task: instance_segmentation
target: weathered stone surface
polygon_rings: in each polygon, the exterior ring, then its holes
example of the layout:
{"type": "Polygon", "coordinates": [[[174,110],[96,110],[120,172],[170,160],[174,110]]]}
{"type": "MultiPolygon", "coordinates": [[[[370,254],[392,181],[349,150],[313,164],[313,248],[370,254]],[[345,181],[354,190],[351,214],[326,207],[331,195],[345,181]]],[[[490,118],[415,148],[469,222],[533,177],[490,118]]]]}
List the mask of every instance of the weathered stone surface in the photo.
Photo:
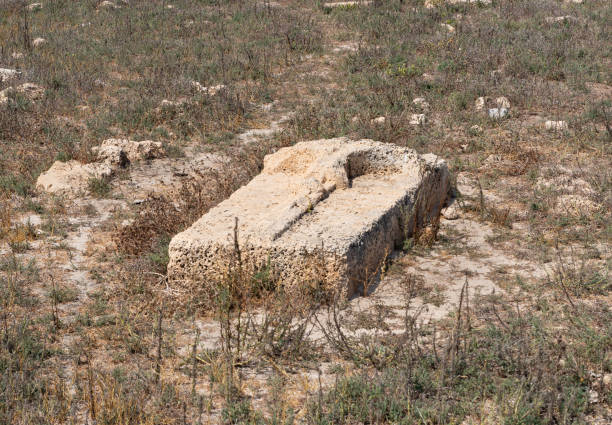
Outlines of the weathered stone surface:
{"type": "Polygon", "coordinates": [[[147,159],[152,159],[163,155],[163,148],[161,143],[148,140],[138,142],[125,139],[107,139],[98,147],[93,148],[92,151],[96,153],[99,161],[105,161],[111,164],[122,164],[125,162],[124,157],[129,162],[147,159]]]}
{"type": "Polygon", "coordinates": [[[113,170],[109,164],[99,163],[83,164],[76,160],[72,160],[67,162],[56,161],[49,170],[39,176],[36,185],[38,189],[55,194],[69,196],[76,196],[87,191],[90,179],[95,178],[100,179],[112,176],[113,170]]]}
{"type": "Polygon", "coordinates": [[[97,162],[86,164],[73,160],[66,162],[56,161],[49,170],[39,176],[37,180],[37,188],[44,191],[69,197],[75,197],[87,192],[91,178],[101,179],[110,178],[118,169],[128,166],[130,162],[162,156],[164,152],[160,142],[147,141],[136,142],[125,139],[107,139],[98,147],[91,149],[97,156],[97,162]]]}
{"type": "Polygon", "coordinates": [[[345,138],[302,142],[265,157],[263,172],[206,214],[189,228],[172,239],[169,248],[168,276],[172,284],[206,291],[227,272],[227,257],[233,250],[233,231],[236,217],[238,221],[238,239],[244,256],[263,264],[270,263],[286,287],[299,290],[307,279],[309,259],[315,254],[321,254],[324,260],[327,289],[351,295],[359,291],[368,274],[373,275],[386,256],[407,237],[430,220],[438,217],[449,190],[449,177],[446,163],[434,155],[419,155],[411,149],[369,140],[352,141],[345,138]]]}

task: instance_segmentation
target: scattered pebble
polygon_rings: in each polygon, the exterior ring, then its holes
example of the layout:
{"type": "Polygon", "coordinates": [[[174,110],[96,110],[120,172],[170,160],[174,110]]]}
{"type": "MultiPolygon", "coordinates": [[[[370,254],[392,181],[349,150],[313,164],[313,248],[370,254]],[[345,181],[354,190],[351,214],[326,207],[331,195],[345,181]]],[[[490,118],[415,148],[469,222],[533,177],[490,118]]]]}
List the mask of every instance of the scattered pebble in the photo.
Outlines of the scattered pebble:
{"type": "Polygon", "coordinates": [[[94,81],[94,86],[98,87],[99,88],[103,88],[109,85],[109,84],[101,79],[97,79],[95,80],[94,81]]]}
{"type": "Polygon", "coordinates": [[[192,86],[197,92],[205,94],[209,96],[213,96],[215,95],[220,91],[226,88],[227,87],[223,84],[218,84],[220,85],[206,87],[204,86],[200,83],[196,81],[192,81],[191,84],[192,86]]]}
{"type": "Polygon", "coordinates": [[[413,100],[413,104],[420,108],[424,110],[428,110],[430,106],[430,105],[426,100],[424,97],[418,97],[414,99],[413,100]]]}
{"type": "Polygon", "coordinates": [[[469,133],[473,135],[477,135],[481,134],[483,130],[481,126],[477,125],[470,126],[469,133]]]}
{"type": "Polygon", "coordinates": [[[417,126],[424,125],[426,122],[426,118],[425,114],[413,114],[411,115],[410,124],[413,125],[417,126]]]}
{"type": "Polygon", "coordinates": [[[107,0],[104,1],[99,4],[99,8],[106,9],[118,9],[121,7],[112,2],[107,0]]]}
{"type": "Polygon", "coordinates": [[[508,114],[508,109],[506,108],[492,108],[488,110],[488,114],[490,118],[494,119],[498,119],[506,117],[508,114]]]}
{"type": "Polygon", "coordinates": [[[459,202],[453,201],[449,206],[443,209],[442,210],[442,216],[447,220],[455,220],[459,218],[460,218],[460,209],[458,203],[459,202]]]}
{"type": "Polygon", "coordinates": [[[552,17],[546,17],[545,20],[548,24],[563,22],[569,22],[574,21],[577,19],[575,17],[568,15],[564,16],[552,17]]]}
{"type": "Polygon", "coordinates": [[[545,126],[546,130],[553,131],[567,131],[569,127],[567,121],[553,121],[549,120],[545,122],[545,126]]]}
{"type": "Polygon", "coordinates": [[[442,23],[439,25],[450,33],[454,33],[455,32],[455,28],[451,25],[446,23],[442,23]]]}
{"type": "Polygon", "coordinates": [[[175,109],[181,107],[184,103],[185,102],[177,101],[169,101],[171,100],[163,99],[160,104],[160,108],[163,110],[170,110],[175,109]]]}
{"type": "Polygon", "coordinates": [[[384,116],[380,116],[371,120],[371,123],[376,124],[384,124],[386,120],[386,118],[384,116]]]}
{"type": "Polygon", "coordinates": [[[12,59],[16,60],[20,60],[24,58],[25,57],[23,53],[19,52],[13,52],[11,55],[12,59]]]}
{"type": "Polygon", "coordinates": [[[32,42],[32,46],[35,47],[39,47],[46,44],[47,42],[47,40],[39,37],[39,38],[34,39],[32,42]]]}
{"type": "Polygon", "coordinates": [[[484,97],[480,97],[476,99],[475,104],[475,109],[479,111],[483,110],[485,108],[486,102],[486,98],[484,97]]]}
{"type": "Polygon", "coordinates": [[[496,103],[499,109],[500,108],[510,109],[510,102],[507,97],[501,96],[496,99],[496,103]]]}

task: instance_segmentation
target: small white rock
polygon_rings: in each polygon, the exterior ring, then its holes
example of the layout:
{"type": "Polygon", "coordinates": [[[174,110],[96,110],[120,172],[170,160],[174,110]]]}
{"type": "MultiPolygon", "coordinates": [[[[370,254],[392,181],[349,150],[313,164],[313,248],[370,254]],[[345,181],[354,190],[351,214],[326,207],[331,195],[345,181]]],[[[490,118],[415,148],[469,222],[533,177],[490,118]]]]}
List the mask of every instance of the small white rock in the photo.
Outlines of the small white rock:
{"type": "Polygon", "coordinates": [[[455,220],[459,218],[460,216],[460,209],[458,203],[459,202],[453,201],[449,206],[443,209],[442,210],[442,216],[447,220],[455,220]]]}
{"type": "Polygon", "coordinates": [[[108,9],[118,9],[121,7],[108,0],[104,0],[106,1],[101,2],[99,6],[99,8],[108,9]]]}
{"type": "Polygon", "coordinates": [[[508,114],[508,109],[504,108],[492,108],[488,110],[488,114],[490,118],[494,119],[498,119],[506,117],[508,114]]]}
{"type": "Polygon", "coordinates": [[[546,130],[553,131],[567,131],[569,127],[567,121],[555,121],[549,120],[545,122],[545,126],[546,130]]]}
{"type": "Polygon", "coordinates": [[[485,108],[486,102],[486,98],[484,97],[480,97],[476,99],[475,104],[475,109],[479,111],[483,110],[485,108]]]}
{"type": "Polygon", "coordinates": [[[39,38],[34,39],[32,42],[32,46],[35,47],[39,47],[47,43],[47,40],[39,37],[39,38]]]}
{"type": "Polygon", "coordinates": [[[209,96],[213,96],[215,95],[220,91],[226,88],[227,87],[223,84],[218,84],[220,85],[206,87],[204,86],[200,83],[196,81],[192,81],[191,84],[194,89],[198,92],[205,94],[209,96]]]}
{"type": "Polygon", "coordinates": [[[496,99],[496,103],[498,107],[498,108],[502,108],[509,109],[510,107],[510,102],[507,97],[501,96],[496,99]]]}
{"type": "Polygon", "coordinates": [[[599,395],[597,391],[591,389],[588,393],[588,399],[589,403],[594,404],[599,402],[599,395]]]}
{"type": "Polygon", "coordinates": [[[23,59],[24,58],[24,54],[20,52],[13,52],[11,55],[12,59],[17,60],[23,59]]]}
{"type": "Polygon", "coordinates": [[[455,28],[451,25],[446,23],[441,23],[440,26],[450,33],[454,33],[455,32],[455,28]]]}
{"type": "Polygon", "coordinates": [[[426,118],[425,114],[413,114],[411,115],[410,124],[416,126],[424,125],[426,122],[426,118]]]}
{"type": "Polygon", "coordinates": [[[499,79],[501,77],[502,71],[501,69],[497,69],[490,72],[490,75],[492,79],[499,79]]]}
{"type": "Polygon", "coordinates": [[[178,101],[172,101],[165,99],[163,100],[162,100],[160,104],[160,108],[164,110],[170,110],[181,107],[182,106],[184,102],[178,101]]]}
{"type": "Polygon", "coordinates": [[[413,100],[413,104],[420,108],[424,110],[428,110],[430,106],[430,105],[426,100],[424,97],[418,97],[414,99],[413,100]]]}
{"type": "Polygon", "coordinates": [[[386,120],[386,117],[382,116],[380,116],[371,120],[371,123],[376,124],[384,124],[386,120]]]}
{"type": "Polygon", "coordinates": [[[545,17],[545,21],[550,24],[564,22],[569,22],[574,21],[577,19],[575,17],[568,15],[564,15],[566,16],[549,17],[545,17]]]}
{"type": "Polygon", "coordinates": [[[469,128],[470,134],[477,135],[481,134],[482,132],[483,131],[481,126],[477,125],[474,125],[469,128]]]}

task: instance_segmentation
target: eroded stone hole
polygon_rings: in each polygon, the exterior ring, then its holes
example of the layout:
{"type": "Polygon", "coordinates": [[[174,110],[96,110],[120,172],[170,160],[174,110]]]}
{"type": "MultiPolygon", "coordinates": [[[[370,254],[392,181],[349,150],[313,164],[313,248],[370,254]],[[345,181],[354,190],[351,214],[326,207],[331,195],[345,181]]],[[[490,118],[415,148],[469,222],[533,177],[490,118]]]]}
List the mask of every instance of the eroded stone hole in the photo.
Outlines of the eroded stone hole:
{"type": "Polygon", "coordinates": [[[367,152],[355,152],[348,155],[347,160],[345,166],[345,170],[347,175],[348,181],[348,188],[352,187],[353,179],[362,176],[371,172],[372,164],[370,163],[370,159],[367,154],[367,152]]]}

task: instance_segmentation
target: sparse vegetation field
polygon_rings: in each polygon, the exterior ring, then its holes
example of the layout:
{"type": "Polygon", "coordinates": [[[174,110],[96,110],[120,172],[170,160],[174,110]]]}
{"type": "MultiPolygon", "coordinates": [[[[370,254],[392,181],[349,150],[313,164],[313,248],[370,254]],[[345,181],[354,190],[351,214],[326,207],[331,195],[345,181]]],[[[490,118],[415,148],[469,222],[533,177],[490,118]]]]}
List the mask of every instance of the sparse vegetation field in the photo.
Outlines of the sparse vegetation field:
{"type": "Polygon", "coordinates": [[[612,422],[612,26],[612,4],[605,0],[495,0],[491,1],[379,0],[334,8],[317,0],[43,0],[0,2],[0,424],[392,424],[608,424],[612,422]],[[201,299],[199,291],[168,284],[169,241],[261,171],[264,155],[297,142],[343,136],[373,139],[444,157],[453,176],[453,200],[440,219],[405,241],[363,285],[368,295],[347,300],[322,291],[325,276],[317,253],[313,253],[303,297],[291,295],[271,264],[253,264],[237,242],[227,259],[229,271],[215,282],[213,298],[201,299]],[[35,182],[55,161],[102,165],[96,149],[108,138],[160,142],[162,154],[131,161],[124,154],[108,175],[87,179],[78,195],[45,191],[35,182]]]}

